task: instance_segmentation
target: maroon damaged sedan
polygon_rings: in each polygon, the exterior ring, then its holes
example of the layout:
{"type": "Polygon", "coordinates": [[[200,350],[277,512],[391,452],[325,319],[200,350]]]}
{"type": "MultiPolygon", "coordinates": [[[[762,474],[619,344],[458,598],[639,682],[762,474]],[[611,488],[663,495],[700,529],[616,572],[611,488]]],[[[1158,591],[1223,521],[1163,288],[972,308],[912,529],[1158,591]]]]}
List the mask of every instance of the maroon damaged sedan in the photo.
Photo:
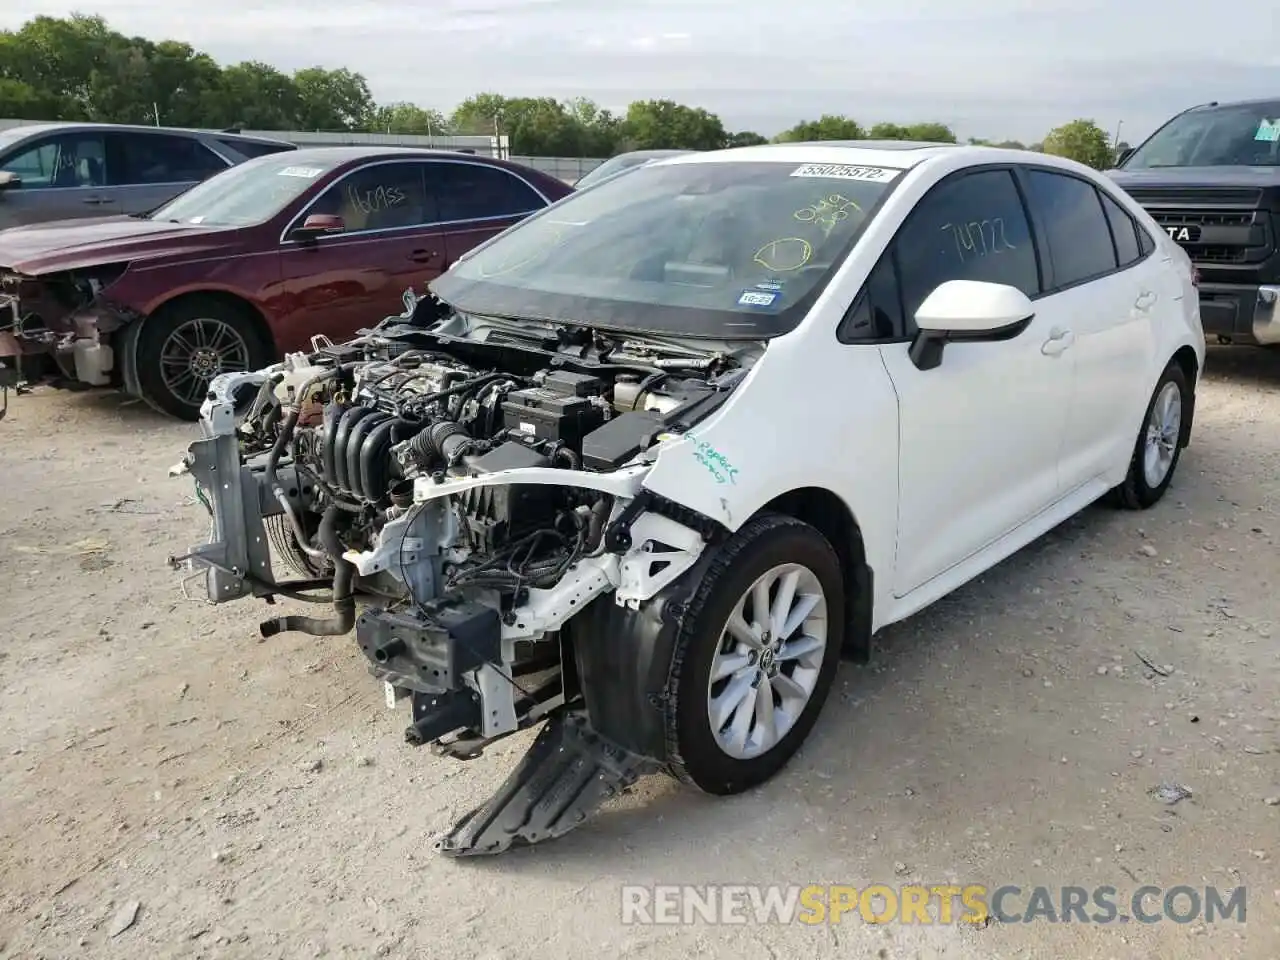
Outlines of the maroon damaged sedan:
{"type": "Polygon", "coordinates": [[[47,223],[0,231],[0,357],[29,368],[33,355],[52,355],[64,383],[118,387],[170,415],[195,420],[210,379],[221,372],[257,369],[292,351],[307,349],[314,334],[338,342],[402,309],[405,289],[420,289],[469,249],[573,191],[560,180],[517,164],[488,158],[412,148],[335,147],[307,149],[257,158],[219,173],[148,214],[47,223]]]}

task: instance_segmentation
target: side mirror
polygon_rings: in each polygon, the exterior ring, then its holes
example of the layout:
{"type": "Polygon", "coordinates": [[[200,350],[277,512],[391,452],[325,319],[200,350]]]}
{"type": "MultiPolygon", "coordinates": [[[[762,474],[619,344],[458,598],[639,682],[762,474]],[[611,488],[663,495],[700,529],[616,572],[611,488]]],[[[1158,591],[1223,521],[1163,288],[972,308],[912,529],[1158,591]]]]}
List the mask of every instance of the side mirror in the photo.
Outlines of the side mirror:
{"type": "Polygon", "coordinates": [[[1118,152],[1116,160],[1116,165],[1119,166],[1123,165],[1135,151],[1135,148],[1126,148],[1118,152]]]}
{"type": "Polygon", "coordinates": [[[325,235],[333,233],[341,233],[345,226],[342,216],[322,214],[313,214],[307,216],[302,225],[296,228],[288,235],[288,239],[303,242],[312,242],[325,235]]]}
{"type": "Polygon", "coordinates": [[[928,370],[940,365],[944,344],[955,342],[994,342],[1008,340],[1018,336],[1030,323],[1034,315],[1034,306],[1026,295],[1012,286],[982,281],[953,280],[945,282],[934,289],[917,310],[915,317],[918,333],[910,348],[909,356],[919,370],[928,370]]]}
{"type": "Polygon", "coordinates": [[[9,189],[19,187],[22,181],[18,175],[10,172],[0,171],[0,192],[9,189]]]}

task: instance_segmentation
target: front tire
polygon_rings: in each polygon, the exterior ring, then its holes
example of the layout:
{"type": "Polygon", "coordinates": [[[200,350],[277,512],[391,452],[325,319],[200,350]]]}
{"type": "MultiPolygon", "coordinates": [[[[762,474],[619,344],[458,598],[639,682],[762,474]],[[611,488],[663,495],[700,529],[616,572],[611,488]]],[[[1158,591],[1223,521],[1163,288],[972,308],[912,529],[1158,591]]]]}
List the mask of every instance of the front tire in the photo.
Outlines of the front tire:
{"type": "Polygon", "coordinates": [[[211,380],[220,373],[253,371],[269,364],[271,352],[248,308],[212,297],[197,296],[163,307],[143,322],[136,346],[137,375],[143,399],[157,411],[188,421],[197,420],[211,380]]]}
{"type": "Polygon", "coordinates": [[[1133,510],[1147,509],[1159,502],[1170,485],[1181,455],[1183,426],[1190,409],[1190,388],[1185,373],[1176,362],[1170,361],[1158,381],[1147,406],[1142,427],[1136,441],[1125,480],[1112,491],[1112,499],[1118,506],[1133,510]]]}
{"type": "Polygon", "coordinates": [[[764,515],[750,521],[718,550],[687,610],[676,644],[665,700],[670,773],[710,794],[739,794],[771,778],[791,759],[811,730],[831,689],[843,642],[846,600],[838,557],[830,543],[813,527],[788,516],[764,515]]]}

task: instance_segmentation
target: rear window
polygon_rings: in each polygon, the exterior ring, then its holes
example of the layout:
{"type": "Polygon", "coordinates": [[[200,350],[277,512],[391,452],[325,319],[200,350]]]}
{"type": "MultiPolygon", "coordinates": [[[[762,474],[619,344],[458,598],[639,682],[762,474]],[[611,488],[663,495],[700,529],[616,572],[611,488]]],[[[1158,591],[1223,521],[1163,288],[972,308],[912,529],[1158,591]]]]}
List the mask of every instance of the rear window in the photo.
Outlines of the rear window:
{"type": "Polygon", "coordinates": [[[289,151],[296,149],[295,145],[280,145],[268,143],[219,138],[217,142],[221,145],[236,151],[247,158],[252,158],[289,151]]]}

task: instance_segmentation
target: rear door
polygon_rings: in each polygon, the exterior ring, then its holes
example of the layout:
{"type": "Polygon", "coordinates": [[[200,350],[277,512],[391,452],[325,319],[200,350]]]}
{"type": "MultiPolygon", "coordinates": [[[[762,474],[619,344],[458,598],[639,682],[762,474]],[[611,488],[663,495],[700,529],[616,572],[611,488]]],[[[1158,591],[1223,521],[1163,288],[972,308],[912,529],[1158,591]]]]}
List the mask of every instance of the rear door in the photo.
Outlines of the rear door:
{"type": "Polygon", "coordinates": [[[1145,404],[1153,312],[1165,295],[1139,265],[1143,259],[1134,221],[1088,180],[1065,171],[1024,167],[1021,172],[1032,217],[1045,236],[1049,265],[1044,306],[1059,315],[1074,358],[1074,384],[1062,436],[1060,468],[1064,494],[1091,481],[1127,459],[1134,440],[1133,423],[1126,413],[1145,404]]]}
{"type": "Polygon", "coordinates": [[[106,137],[108,175],[112,194],[122,213],[133,214],[148,212],[199,182],[231,165],[195,138],[175,134],[128,131],[108,133],[106,137]]]}
{"type": "Polygon", "coordinates": [[[281,328],[287,341],[283,349],[298,349],[314,334],[323,334],[336,341],[349,338],[356,331],[403,311],[402,293],[410,287],[420,294],[426,283],[440,274],[446,262],[446,245],[433,195],[426,188],[427,163],[417,160],[373,161],[344,174],[298,215],[290,226],[301,226],[308,215],[323,214],[341,216],[344,229],[311,242],[289,240],[287,227],[281,243],[285,307],[281,328]]]}
{"type": "Polygon", "coordinates": [[[121,212],[119,205],[107,182],[103,134],[93,131],[52,134],[23,142],[12,147],[0,160],[0,170],[19,176],[21,183],[0,191],[0,229],[55,220],[108,215],[121,212]]]}
{"type": "Polygon", "coordinates": [[[434,160],[429,162],[428,184],[435,196],[444,233],[447,258],[449,265],[474,247],[548,205],[548,201],[527,182],[502,167],[463,160],[434,160]]]}

